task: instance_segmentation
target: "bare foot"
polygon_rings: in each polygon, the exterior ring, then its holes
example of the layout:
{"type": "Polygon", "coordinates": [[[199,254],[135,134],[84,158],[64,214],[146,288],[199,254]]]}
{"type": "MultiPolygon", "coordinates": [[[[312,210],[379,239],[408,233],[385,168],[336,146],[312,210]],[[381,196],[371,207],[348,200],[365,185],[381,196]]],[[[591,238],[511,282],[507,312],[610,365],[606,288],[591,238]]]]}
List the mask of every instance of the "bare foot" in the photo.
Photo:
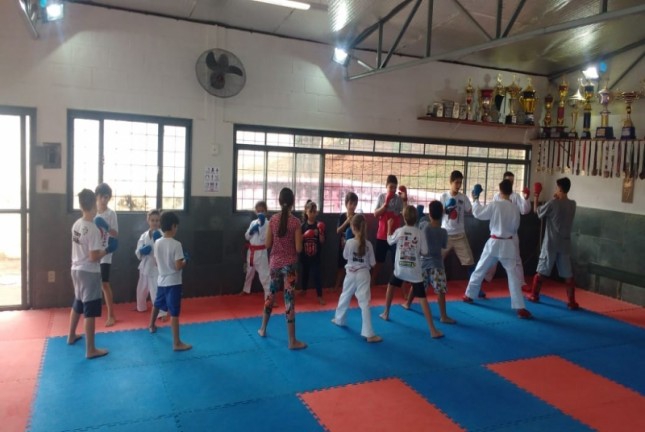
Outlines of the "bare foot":
{"type": "Polygon", "coordinates": [[[87,353],[86,354],[86,358],[88,359],[92,359],[104,356],[108,354],[108,350],[102,349],[94,349],[94,350],[87,353]]]}
{"type": "Polygon", "coordinates": [[[181,341],[178,345],[174,345],[173,348],[174,351],[183,351],[190,350],[192,347],[192,345],[186,344],[182,342],[181,341]]]}
{"type": "Polygon", "coordinates": [[[83,337],[80,335],[76,335],[76,334],[72,336],[69,336],[67,342],[68,345],[72,345],[77,341],[83,337]]]}
{"type": "Polygon", "coordinates": [[[296,340],[294,343],[289,345],[289,349],[292,350],[299,350],[307,348],[307,344],[303,342],[299,341],[296,340]]]}
{"type": "Polygon", "coordinates": [[[410,308],[410,304],[406,302],[404,303],[401,304],[401,305],[404,309],[409,310],[410,308]]]}
{"type": "Polygon", "coordinates": [[[238,295],[242,296],[249,295],[251,294],[244,291],[241,291],[238,295]]]}
{"type": "Polygon", "coordinates": [[[150,333],[156,333],[157,329],[158,328],[154,325],[150,326],[149,325],[149,329],[150,333]]]}
{"type": "Polygon", "coordinates": [[[449,317],[444,317],[440,319],[441,324],[442,323],[449,324],[456,324],[457,322],[457,321],[449,317]]]}
{"type": "Polygon", "coordinates": [[[433,331],[431,331],[431,337],[435,339],[441,338],[444,337],[444,334],[437,330],[433,331]]]}
{"type": "Polygon", "coordinates": [[[260,329],[258,329],[257,333],[258,333],[260,337],[265,337],[266,335],[266,330],[260,329]]]}
{"type": "Polygon", "coordinates": [[[116,322],[116,319],[113,317],[108,317],[108,319],[106,321],[105,326],[108,327],[114,326],[116,322]]]}
{"type": "Polygon", "coordinates": [[[337,322],[335,318],[333,318],[332,317],[331,322],[334,324],[340,327],[341,327],[345,326],[337,322]]]}
{"type": "Polygon", "coordinates": [[[380,336],[376,335],[366,338],[367,342],[370,343],[377,343],[382,341],[383,340],[380,336]]]}
{"type": "Polygon", "coordinates": [[[381,314],[379,314],[379,316],[380,318],[386,321],[390,320],[389,319],[389,317],[385,312],[381,314]]]}

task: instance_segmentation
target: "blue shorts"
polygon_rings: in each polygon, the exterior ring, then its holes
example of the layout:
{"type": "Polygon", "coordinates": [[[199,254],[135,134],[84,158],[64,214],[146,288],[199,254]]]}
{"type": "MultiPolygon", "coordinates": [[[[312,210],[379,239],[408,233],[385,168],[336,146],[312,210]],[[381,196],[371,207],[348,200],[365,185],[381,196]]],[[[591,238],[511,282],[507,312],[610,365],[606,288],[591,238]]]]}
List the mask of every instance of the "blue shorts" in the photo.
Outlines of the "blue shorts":
{"type": "Polygon", "coordinates": [[[167,286],[159,286],[158,289],[156,298],[154,302],[154,307],[164,311],[168,311],[171,317],[178,317],[180,313],[181,303],[181,296],[182,284],[177,285],[167,286]]]}

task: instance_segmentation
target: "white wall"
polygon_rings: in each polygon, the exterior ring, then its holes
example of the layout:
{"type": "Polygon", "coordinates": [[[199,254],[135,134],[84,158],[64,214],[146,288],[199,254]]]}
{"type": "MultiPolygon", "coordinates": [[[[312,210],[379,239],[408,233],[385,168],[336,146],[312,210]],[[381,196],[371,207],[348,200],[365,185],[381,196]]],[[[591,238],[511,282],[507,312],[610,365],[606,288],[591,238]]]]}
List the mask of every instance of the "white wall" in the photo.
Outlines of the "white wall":
{"type": "MultiPolygon", "coordinates": [[[[193,120],[193,195],[230,196],[232,191],[232,132],[234,123],[242,123],[331,130],[530,144],[531,130],[460,125],[421,121],[416,117],[424,113],[426,105],[438,99],[464,97],[464,87],[470,77],[476,87],[494,82],[497,71],[438,63],[433,63],[349,82],[343,79],[342,69],[331,61],[332,48],[327,46],[75,4],[67,4],[65,21],[40,27],[41,39],[33,40],[16,4],[4,1],[0,6],[0,104],[38,108],[38,142],[62,142],[64,150],[62,170],[37,170],[38,190],[44,193],[66,193],[66,113],[68,108],[189,118],[193,120]],[[196,81],[194,65],[201,52],[214,47],[226,49],[238,55],[247,70],[247,84],[240,94],[230,99],[218,99],[206,93],[196,81]],[[220,193],[203,193],[201,174],[207,164],[222,168],[220,193]],[[42,190],[43,179],[50,183],[47,191],[42,190]]],[[[614,189],[620,202],[619,189],[609,180],[575,178],[574,184],[575,197],[581,205],[645,214],[645,183],[637,184],[635,204],[622,207],[612,200],[614,189]],[[594,197],[581,197],[593,191],[594,197]]],[[[543,77],[532,81],[539,95],[544,95],[547,83],[543,77]]],[[[645,125],[644,117],[635,105],[635,123],[645,125]]],[[[511,73],[504,73],[504,83],[510,82],[511,73]]],[[[538,176],[547,185],[552,180],[538,176]]],[[[527,77],[519,76],[521,86],[527,77]]]]}

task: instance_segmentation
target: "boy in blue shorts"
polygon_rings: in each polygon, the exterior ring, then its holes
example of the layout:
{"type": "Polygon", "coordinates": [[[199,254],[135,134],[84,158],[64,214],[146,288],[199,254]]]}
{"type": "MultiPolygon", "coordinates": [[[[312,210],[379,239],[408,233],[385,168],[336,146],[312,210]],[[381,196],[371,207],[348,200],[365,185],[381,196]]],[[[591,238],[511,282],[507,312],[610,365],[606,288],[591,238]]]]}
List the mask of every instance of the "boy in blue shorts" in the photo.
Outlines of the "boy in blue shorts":
{"type": "Polygon", "coordinates": [[[182,270],[186,264],[186,258],[181,243],[174,238],[178,230],[179,220],[176,214],[172,212],[161,212],[160,223],[163,237],[156,241],[154,245],[154,256],[156,260],[158,269],[158,287],[157,294],[152,311],[149,329],[151,333],[155,333],[157,329],[155,323],[160,310],[168,311],[171,318],[171,326],[174,351],[183,351],[191,349],[191,345],[183,343],[180,339],[179,330],[179,317],[181,305],[182,277],[182,270]]]}

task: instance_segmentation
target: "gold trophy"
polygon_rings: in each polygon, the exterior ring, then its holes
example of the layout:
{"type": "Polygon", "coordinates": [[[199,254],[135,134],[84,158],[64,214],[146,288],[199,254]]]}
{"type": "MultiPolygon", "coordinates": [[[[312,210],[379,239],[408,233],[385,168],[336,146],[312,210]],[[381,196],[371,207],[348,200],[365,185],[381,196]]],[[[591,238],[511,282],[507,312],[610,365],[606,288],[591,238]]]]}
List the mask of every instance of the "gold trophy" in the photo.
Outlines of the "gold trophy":
{"type": "Polygon", "coordinates": [[[591,119],[591,101],[594,95],[594,88],[593,84],[588,80],[587,83],[583,86],[584,92],[584,96],[585,104],[584,102],[583,125],[583,130],[581,138],[586,139],[590,139],[591,137],[590,129],[591,119]]]}
{"type": "Polygon", "coordinates": [[[626,139],[635,139],[636,135],[635,128],[631,119],[631,106],[634,101],[639,99],[643,95],[639,92],[633,91],[626,92],[617,92],[617,99],[620,99],[624,101],[626,105],[626,117],[623,123],[621,134],[621,138],[626,139]]]}
{"type": "Polygon", "coordinates": [[[596,129],[596,133],[595,138],[599,138],[614,139],[613,129],[614,128],[608,125],[609,113],[607,106],[613,98],[612,93],[607,89],[608,81],[607,81],[604,88],[598,92],[598,102],[603,106],[603,110],[601,112],[601,125],[596,129]]]}
{"type": "Polygon", "coordinates": [[[581,90],[582,83],[580,82],[576,93],[570,97],[569,97],[568,101],[569,105],[572,109],[571,116],[572,120],[572,124],[571,129],[567,136],[570,138],[578,138],[576,127],[578,116],[579,108],[585,100],[584,96],[582,95],[581,90]]]}
{"type": "Polygon", "coordinates": [[[554,97],[549,93],[544,99],[544,105],[545,113],[542,130],[541,137],[544,138],[551,138],[553,134],[553,129],[555,129],[551,127],[552,120],[551,111],[553,105],[554,97]]]}
{"type": "Polygon", "coordinates": [[[491,122],[492,120],[490,113],[491,106],[492,96],[494,89],[489,88],[479,89],[480,96],[481,118],[481,122],[491,122]]]}
{"type": "Polygon", "coordinates": [[[562,83],[558,86],[558,90],[559,98],[557,111],[556,122],[556,131],[560,138],[565,136],[564,132],[565,128],[564,122],[565,118],[565,106],[566,100],[568,95],[569,85],[563,77],[562,83]]]}
{"type": "Polygon", "coordinates": [[[473,99],[474,88],[472,85],[472,78],[468,78],[468,83],[465,90],[466,90],[466,120],[470,121],[474,121],[475,119],[473,108],[472,109],[473,99]]]}
{"type": "Polygon", "coordinates": [[[524,124],[531,125],[535,125],[534,115],[536,99],[536,92],[532,85],[531,78],[528,78],[528,84],[521,93],[519,100],[526,115],[525,119],[524,124]]]}
{"type": "Polygon", "coordinates": [[[496,112],[495,117],[493,120],[495,122],[502,122],[501,113],[502,106],[504,98],[506,93],[506,89],[502,81],[502,76],[500,72],[497,77],[497,83],[495,89],[494,104],[496,112]]]}
{"type": "Polygon", "coordinates": [[[519,86],[515,81],[515,76],[514,74],[512,83],[506,88],[506,92],[510,95],[509,106],[509,113],[506,117],[505,124],[517,124],[517,116],[515,112],[515,101],[518,99],[520,91],[523,90],[519,86]]]}

